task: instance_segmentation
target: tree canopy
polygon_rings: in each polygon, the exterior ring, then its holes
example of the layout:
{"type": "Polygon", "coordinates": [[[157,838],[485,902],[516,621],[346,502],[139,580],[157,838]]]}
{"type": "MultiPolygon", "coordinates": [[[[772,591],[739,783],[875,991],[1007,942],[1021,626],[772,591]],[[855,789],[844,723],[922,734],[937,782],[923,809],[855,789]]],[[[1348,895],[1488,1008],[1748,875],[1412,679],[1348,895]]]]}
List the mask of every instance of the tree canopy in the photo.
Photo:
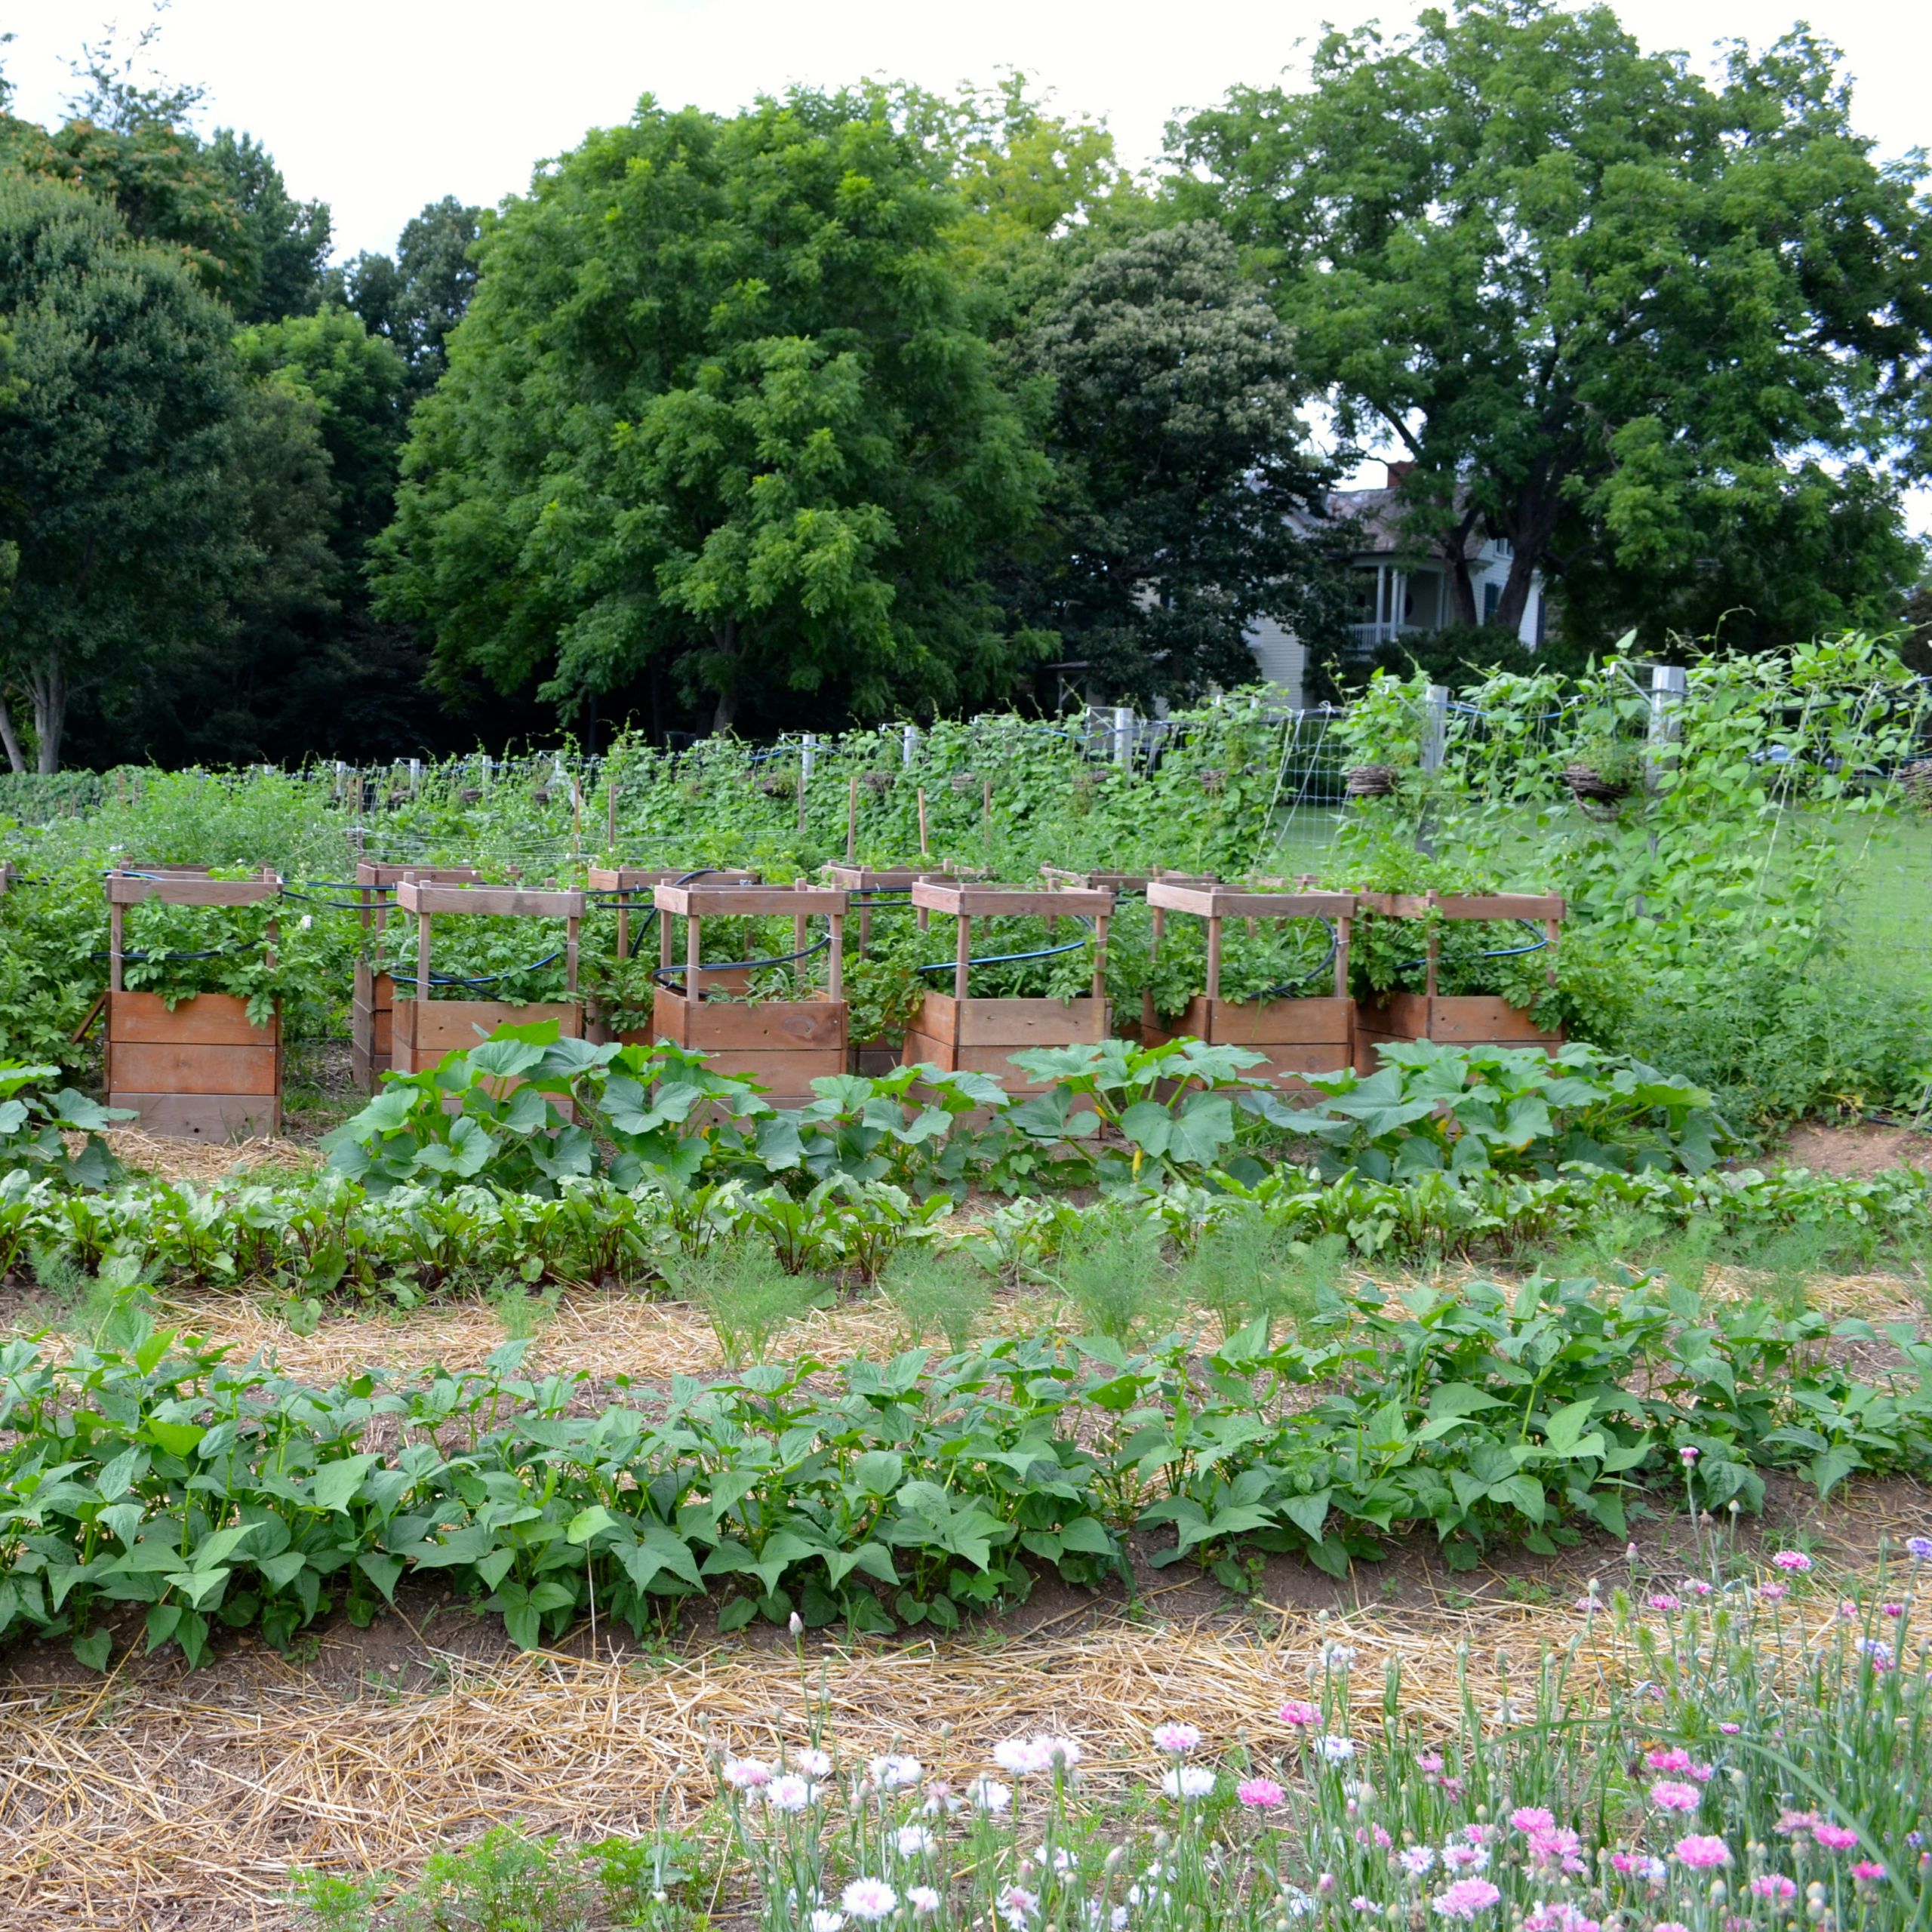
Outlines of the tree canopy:
{"type": "Polygon", "coordinates": [[[1678,56],[1644,54],[1606,5],[1573,9],[1547,0],[1467,0],[1452,13],[1429,9],[1406,35],[1331,30],[1316,48],[1307,90],[1244,87],[1174,130],[1178,207],[1222,219],[1265,280],[1308,376],[1331,390],[1346,432],[1397,447],[1415,463],[1403,492],[1414,540],[1445,561],[1463,622],[1477,617],[1466,555],[1476,532],[1508,539],[1513,563],[1496,621],[1514,626],[1540,567],[1566,586],[1566,622],[1597,630],[1714,619],[1712,593],[1773,605],[1777,622],[1891,621],[1915,561],[1903,536],[1888,465],[1922,466],[1928,454],[1924,380],[1932,342],[1931,226],[1919,161],[1881,167],[1850,125],[1848,91],[1829,46],[1801,29],[1760,55],[1734,47],[1720,84],[1709,85],[1678,56]]]}
{"type": "Polygon", "coordinates": [[[434,635],[438,675],[451,685],[478,671],[506,691],[533,684],[558,703],[611,690],[654,670],[712,698],[713,723],[959,705],[998,693],[1041,642],[1009,631],[978,573],[989,543],[1031,516],[1045,470],[969,316],[940,239],[959,209],[940,164],[870,95],[796,91],[733,117],[662,109],[647,97],[627,125],[596,133],[507,207],[479,244],[477,291],[448,346],[448,373],[414,416],[395,526],[383,542],[383,607],[434,635]]]}
{"type": "Polygon", "coordinates": [[[1241,278],[1236,252],[1218,226],[1200,221],[1155,230],[1094,258],[1035,313],[1016,343],[1016,359],[1044,380],[1052,398],[1048,448],[1057,466],[1049,515],[1035,539],[1016,556],[1016,601],[1028,623],[1059,635],[1062,656],[1081,667],[1080,683],[1124,696],[1192,697],[1214,682],[1232,686],[1254,675],[1245,633],[1256,617],[1272,616],[1316,642],[1333,623],[1330,560],[1309,528],[1320,516],[1327,474],[1309,457],[1297,408],[1303,389],[1285,334],[1261,292],[1241,278]]]}

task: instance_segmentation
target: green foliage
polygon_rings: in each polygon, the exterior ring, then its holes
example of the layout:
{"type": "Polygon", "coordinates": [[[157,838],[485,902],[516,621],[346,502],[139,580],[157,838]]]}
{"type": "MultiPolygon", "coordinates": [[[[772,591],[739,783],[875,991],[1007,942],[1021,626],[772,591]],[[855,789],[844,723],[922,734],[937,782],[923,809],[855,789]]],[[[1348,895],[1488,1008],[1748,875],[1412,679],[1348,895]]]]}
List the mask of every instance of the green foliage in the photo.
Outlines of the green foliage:
{"type": "Polygon", "coordinates": [[[1089,681],[1122,697],[1195,697],[1211,685],[1238,685],[1254,675],[1247,633],[1258,617],[1274,618],[1316,648],[1340,637],[1332,559],[1304,527],[1319,512],[1327,475],[1303,451],[1306,433],[1294,411],[1306,387],[1265,297],[1241,279],[1236,252],[1217,226],[1198,221],[1156,229],[1094,257],[1029,316],[1013,349],[1020,368],[1048,386],[1053,404],[1047,447],[1056,466],[1047,520],[1032,544],[1016,545],[1011,603],[1017,620],[1057,636],[1057,655],[1081,663],[1089,681]]]}
{"type": "MultiPolygon", "coordinates": [[[[1203,1360],[1177,1335],[1134,1355],[1124,1339],[1138,1318],[1097,1270],[1152,1270],[1152,1247],[1115,1217],[1092,1247],[1076,1241],[1065,1266],[1086,1266],[1113,1335],[1003,1340],[940,1360],[918,1350],[884,1362],[763,1364],[704,1383],[680,1376],[632,1408],[625,1377],[586,1414],[588,1375],[525,1377],[523,1343],[506,1344],[481,1371],[306,1388],[202,1341],[156,1330],[139,1297],[125,1298],[96,1340],[56,1361],[23,1340],[0,1348],[0,1632],[66,1636],[97,1668],[109,1654],[103,1611],[145,1605],[146,1642],[202,1660],[220,1627],[258,1629],[278,1645],[337,1605],[358,1623],[379,1615],[405,1577],[437,1574],[528,1648],[561,1635],[590,1603],[641,1634],[685,1598],[717,1593],[721,1629],[761,1617],[867,1632],[924,1623],[948,1629],[976,1609],[1023,1599],[1038,1567],[1089,1585],[1112,1568],[1125,1530],[1171,1528],[1165,1561],[1293,1551],[1331,1571],[1426,1523],[1463,1564],[1502,1537],[1547,1553],[1589,1524],[1623,1538],[1632,1506],[1680,1494],[1684,1450],[1696,1451],[1687,1498],[1699,1509],[1758,1506],[1765,1469],[1789,1470],[1826,1494],[1855,1472],[1921,1473],[1932,1465],[1932,1355],[1909,1324],[1840,1322],[1634,1284],[1549,1280],[1331,1297],[1313,1340],[1270,1340],[1266,1317],[1249,1321],[1203,1360]],[[1830,1358],[1833,1340],[1892,1347],[1908,1372],[1864,1384],[1830,1358]]],[[[515,1888],[532,1877],[521,1850],[500,1843],[447,1878],[515,1888]]],[[[749,1260],[727,1250],[709,1282],[743,1315],[749,1260]]]]}
{"type": "Polygon", "coordinates": [[[0,1060],[0,1177],[23,1172],[33,1179],[50,1178],[66,1186],[99,1189],[123,1178],[124,1171],[100,1135],[102,1128],[137,1117],[130,1110],[103,1107],[68,1087],[51,1093],[35,1091],[59,1076],[57,1066],[23,1065],[0,1060]],[[63,1135],[82,1136],[81,1149],[70,1152],[63,1135]]]}
{"type": "Polygon", "coordinates": [[[1380,1071],[1308,1075],[1309,1084],[1327,1098],[1294,1115],[1295,1130],[1320,1141],[1331,1161],[1380,1179],[1482,1168],[1549,1176],[1568,1163],[1629,1170],[1707,1171],[1730,1137],[1705,1091],[1636,1062],[1575,1044],[1549,1054],[1540,1048],[1466,1048],[1420,1042],[1382,1046],[1380,1071]]]}
{"type": "Polygon", "coordinates": [[[771,1341],[806,1306],[810,1294],[794,1274],[786,1272],[769,1243],[736,1237],[710,1243],[700,1253],[666,1257],[663,1264],[666,1284],[675,1296],[700,1309],[712,1327],[726,1367],[734,1371],[765,1360],[771,1341]]]}
{"type": "Polygon", "coordinates": [[[958,211],[931,156],[896,127],[878,99],[798,91],[729,118],[643,103],[629,125],[595,133],[494,222],[479,247],[477,294],[450,343],[448,374],[414,418],[396,525],[383,546],[383,608],[428,627],[446,685],[480,674],[507,693],[536,685],[556,701],[611,689],[653,666],[717,700],[715,725],[798,706],[875,718],[903,706],[954,706],[997,694],[1033,645],[1006,641],[978,575],[986,544],[1030,514],[1041,469],[968,316],[940,237],[958,211]],[[641,353],[638,314],[652,318],[641,353]],[[588,304],[566,291],[596,285],[588,304]]]}
{"type": "Polygon", "coordinates": [[[1478,620],[1465,544],[1474,533],[1510,540],[1511,571],[1494,621],[1513,633],[1538,568],[1558,577],[1567,631],[1601,642],[1635,625],[1647,648],[1674,634],[1743,633],[1761,646],[1847,623],[1890,624],[1921,565],[1903,531],[1890,460],[1921,456],[1926,426],[1908,400],[1932,327],[1932,306],[1918,268],[1930,223],[1921,165],[1882,165],[1849,122],[1849,95],[1835,49],[1801,26],[1761,54],[1736,46],[1715,84],[1674,55],[1646,53],[1607,5],[1577,10],[1543,0],[1476,0],[1388,38],[1373,28],[1329,29],[1315,50],[1308,87],[1242,86],[1177,130],[1180,208],[1219,215],[1263,276],[1308,378],[1337,388],[1344,435],[1399,445],[1414,464],[1398,497],[1409,540],[1446,568],[1461,624],[1478,620]]]}
{"type": "Polygon", "coordinates": [[[463,1849],[443,1847],[432,1852],[414,1881],[405,1885],[385,1872],[352,1881],[314,1871],[297,1872],[294,1881],[294,1897],[321,1932],[588,1932],[595,1921],[599,1887],[579,1850],[552,1837],[533,1838],[518,1825],[496,1825],[463,1849]]]}

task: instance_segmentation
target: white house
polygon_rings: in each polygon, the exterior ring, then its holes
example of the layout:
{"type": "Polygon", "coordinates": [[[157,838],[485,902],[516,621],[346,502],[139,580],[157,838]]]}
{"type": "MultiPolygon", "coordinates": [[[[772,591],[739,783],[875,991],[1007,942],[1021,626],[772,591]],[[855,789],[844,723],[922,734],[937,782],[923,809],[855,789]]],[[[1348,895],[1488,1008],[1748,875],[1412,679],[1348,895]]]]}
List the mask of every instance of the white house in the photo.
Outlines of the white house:
{"type": "MultiPolygon", "coordinates": [[[[1410,632],[1437,629],[1456,621],[1446,568],[1442,561],[1402,541],[1396,488],[1407,466],[1389,464],[1389,481],[1383,487],[1335,491],[1327,500],[1331,516],[1355,524],[1358,536],[1349,560],[1356,578],[1356,609],[1350,630],[1364,654],[1410,632]]],[[[1247,636],[1263,679],[1281,688],[1297,709],[1303,705],[1306,650],[1294,634],[1269,618],[1252,625],[1247,636]]],[[[1475,537],[1467,552],[1478,616],[1485,622],[1494,617],[1509,571],[1511,552],[1508,540],[1475,537]]],[[[1545,589],[1540,572],[1536,572],[1517,634],[1521,643],[1534,648],[1542,642],[1547,621],[1545,589]]]]}

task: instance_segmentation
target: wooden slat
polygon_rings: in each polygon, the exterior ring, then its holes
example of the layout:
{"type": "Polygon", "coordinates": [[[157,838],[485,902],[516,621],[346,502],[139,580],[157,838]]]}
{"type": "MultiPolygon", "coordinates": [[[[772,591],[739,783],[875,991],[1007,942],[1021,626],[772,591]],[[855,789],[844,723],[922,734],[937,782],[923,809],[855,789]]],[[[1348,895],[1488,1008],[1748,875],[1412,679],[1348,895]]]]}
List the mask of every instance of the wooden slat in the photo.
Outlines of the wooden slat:
{"type": "Polygon", "coordinates": [[[1559,1044],[1562,1035],[1538,1029],[1532,1014],[1496,996],[1438,995],[1431,1003],[1429,1038],[1437,1041],[1462,1044],[1559,1044]]]}
{"type": "Polygon", "coordinates": [[[1362,909],[1389,917],[1423,918],[1432,911],[1447,919],[1485,921],[1521,918],[1561,920],[1565,916],[1566,903],[1561,895],[1497,894],[1491,895],[1364,894],[1358,896],[1362,909]]]}
{"type": "Polygon", "coordinates": [[[746,1004],[708,1001],[691,1002],[678,993],[660,988],[654,1001],[653,1023],[656,1037],[669,1038],[693,1050],[712,1053],[779,1051],[825,1050],[843,1054],[847,1044],[848,1009],[844,1002],[775,1001],[746,1004]]]}
{"type": "Polygon", "coordinates": [[[584,909],[584,895],[579,891],[530,890],[506,887],[467,887],[405,880],[395,885],[396,903],[399,909],[409,914],[469,914],[496,916],[582,918],[584,909]]]}
{"type": "Polygon", "coordinates": [[[1251,891],[1217,884],[1184,884],[1158,878],[1149,883],[1146,894],[1149,906],[1182,912],[1201,917],[1284,918],[1341,918],[1354,915],[1358,896],[1351,893],[1251,891]]]}
{"type": "Polygon", "coordinates": [[[154,1094],[275,1095],[278,1089],[278,1053],[275,1046],[141,1043],[120,1041],[110,1044],[111,1079],[117,1087],[154,1094]]]}
{"type": "MultiPolygon", "coordinates": [[[[590,889],[605,893],[642,891],[684,878],[696,868],[688,866],[662,869],[651,869],[628,866],[608,867],[593,866],[589,869],[588,881],[590,889]]],[[[755,870],[724,868],[705,869],[704,878],[692,883],[721,884],[758,884],[762,875],[755,870]]]]}
{"type": "Polygon", "coordinates": [[[843,914],[847,909],[847,895],[844,891],[814,887],[788,888],[768,885],[715,885],[699,881],[687,886],[662,884],[654,888],[654,903],[661,911],[681,916],[814,916],[832,913],[843,914]]]}
{"type": "MultiPolygon", "coordinates": [[[[726,1078],[757,1079],[772,1089],[771,1097],[779,1105],[797,1105],[813,1098],[809,1084],[811,1079],[843,1075],[847,1070],[847,1052],[842,1043],[836,1046],[787,1051],[722,1050],[706,1052],[711,1069],[726,1078]]],[[[649,1045],[666,1036],[657,1030],[635,1029],[617,1035],[624,1043],[649,1045]]]]}
{"type": "Polygon", "coordinates": [[[483,875],[475,868],[463,866],[430,867],[405,863],[360,860],[356,866],[356,884],[360,888],[388,887],[409,878],[427,883],[452,884],[482,883],[483,875]]]}
{"type": "Polygon", "coordinates": [[[424,1056],[432,1065],[450,1051],[472,1048],[498,1026],[557,1021],[565,1037],[581,1037],[583,1022],[582,1008],[574,1003],[546,1002],[517,1005],[506,1001],[458,1001],[398,999],[392,1011],[392,1038],[398,1066],[403,1066],[405,1051],[411,1056],[411,1063],[404,1070],[417,1070],[424,1056]]]}
{"type": "Polygon", "coordinates": [[[928,877],[912,884],[910,901],[915,908],[946,915],[971,918],[1018,916],[1107,916],[1114,909],[1115,894],[1109,891],[1070,888],[1065,890],[956,883],[928,877]]]}
{"type": "Polygon", "coordinates": [[[1108,1034],[1107,1002],[1085,996],[1069,1001],[1052,999],[971,998],[959,1004],[953,1035],[963,1048],[1001,1047],[1009,1051],[1101,1041],[1108,1034]]]}
{"type": "Polygon", "coordinates": [[[245,1001],[236,995],[205,992],[182,1001],[171,1012],[158,994],[125,991],[112,993],[109,1001],[108,1037],[111,1042],[253,1046],[272,1046],[278,1038],[278,1017],[259,1029],[248,1023],[245,1001]]]}
{"type": "Polygon", "coordinates": [[[1243,1003],[1224,999],[1211,1003],[1202,995],[1193,999],[1174,1030],[1179,1035],[1190,1035],[1210,1044],[1247,1046],[1260,1051],[1274,1045],[1331,1044],[1346,1048],[1353,1035],[1354,1001],[1330,995],[1243,1003]]]}
{"type": "Polygon", "coordinates": [[[156,1093],[114,1089],[108,1094],[107,1105],[137,1111],[143,1129],[157,1136],[198,1139],[223,1143],[279,1134],[281,1111],[278,1097],[156,1093]]]}
{"type": "Polygon", "coordinates": [[[207,907],[236,906],[262,903],[278,897],[281,888],[278,879],[219,881],[198,876],[144,878],[114,873],[108,875],[104,884],[109,903],[125,906],[155,901],[165,903],[207,907]]]}

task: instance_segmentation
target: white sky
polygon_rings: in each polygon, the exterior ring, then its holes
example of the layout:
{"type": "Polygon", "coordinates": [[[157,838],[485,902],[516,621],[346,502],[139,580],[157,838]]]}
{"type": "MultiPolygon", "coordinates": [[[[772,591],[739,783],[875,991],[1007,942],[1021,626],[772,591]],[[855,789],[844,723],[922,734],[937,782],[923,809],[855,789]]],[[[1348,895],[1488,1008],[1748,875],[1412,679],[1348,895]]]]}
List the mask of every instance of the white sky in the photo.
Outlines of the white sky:
{"type": "MultiPolygon", "coordinates": [[[[640,94],[723,111],[795,82],[832,85],[872,72],[943,88],[1014,66],[1055,94],[1060,110],[1106,120],[1131,165],[1155,161],[1171,115],[1217,100],[1231,84],[1275,79],[1327,19],[1407,23],[1421,0],[1198,0],[1157,8],[1143,0],[334,0],[322,8],[279,0],[172,0],[157,51],[162,72],[208,88],[207,123],[245,128],[273,152],[293,192],[331,204],[339,254],[392,248],[401,225],[426,202],[445,194],[487,205],[525,187],[534,164],[576,145],[587,128],[626,119],[640,94]]],[[[1858,124],[1890,158],[1932,143],[1932,10],[1921,0],[1835,0],[1807,11],[1847,57],[1858,124]]],[[[16,37],[0,54],[22,115],[51,124],[74,86],[65,62],[112,19],[131,32],[148,20],[150,0],[18,0],[0,14],[16,37]]],[[[1796,0],[1621,0],[1621,17],[1647,47],[1680,48],[1706,62],[1721,40],[1772,40],[1807,10],[1796,0]]],[[[1921,495],[1915,521],[1932,527],[1932,501],[1921,495]]]]}

